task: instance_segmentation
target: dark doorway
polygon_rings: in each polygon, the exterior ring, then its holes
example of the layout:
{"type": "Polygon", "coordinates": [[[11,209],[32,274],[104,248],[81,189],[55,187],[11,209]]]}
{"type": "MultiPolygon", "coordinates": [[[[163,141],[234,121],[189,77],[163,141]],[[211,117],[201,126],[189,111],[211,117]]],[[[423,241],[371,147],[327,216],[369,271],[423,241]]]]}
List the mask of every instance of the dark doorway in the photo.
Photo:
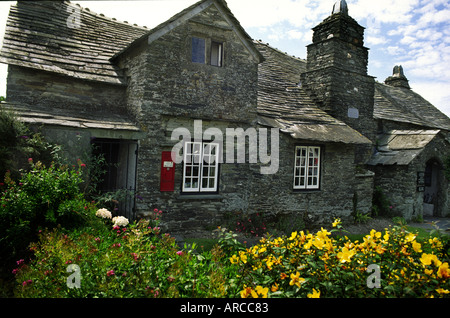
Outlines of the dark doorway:
{"type": "Polygon", "coordinates": [[[424,216],[435,216],[440,215],[440,210],[442,207],[441,189],[440,184],[442,180],[443,175],[440,163],[434,159],[430,159],[426,164],[425,170],[425,174],[424,205],[424,216]]]}
{"type": "Polygon", "coordinates": [[[93,147],[93,152],[94,156],[100,156],[104,158],[104,164],[99,168],[105,172],[102,177],[96,188],[107,198],[111,197],[110,207],[114,215],[119,215],[127,217],[130,221],[135,219],[135,203],[136,181],[136,174],[138,146],[137,142],[132,140],[110,139],[103,139],[97,138],[92,141],[93,147]]]}

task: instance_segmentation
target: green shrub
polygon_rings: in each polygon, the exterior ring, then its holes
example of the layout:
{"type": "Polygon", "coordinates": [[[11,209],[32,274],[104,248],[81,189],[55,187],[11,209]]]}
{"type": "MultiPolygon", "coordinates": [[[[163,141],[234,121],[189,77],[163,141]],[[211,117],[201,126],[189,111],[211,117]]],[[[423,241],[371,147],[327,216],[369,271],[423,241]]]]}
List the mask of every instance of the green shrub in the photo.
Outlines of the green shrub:
{"type": "Polygon", "coordinates": [[[0,216],[2,220],[0,224],[0,252],[5,263],[11,260],[6,256],[17,257],[25,252],[29,243],[37,239],[37,232],[47,227],[52,228],[58,226],[69,229],[84,226],[94,217],[94,204],[86,201],[80,191],[79,185],[82,181],[84,165],[80,161],[78,167],[56,166],[52,165],[47,168],[40,162],[34,163],[30,157],[30,171],[24,172],[18,181],[13,180],[8,172],[5,177],[4,182],[0,183],[0,216]]]}
{"type": "Polygon", "coordinates": [[[227,282],[232,273],[226,272],[229,268],[226,258],[220,248],[216,246],[209,252],[200,254],[193,252],[194,246],[190,249],[180,249],[171,236],[160,233],[160,229],[143,220],[126,226],[112,226],[109,220],[105,220],[105,226],[101,229],[69,232],[56,229],[44,232],[40,236],[40,242],[31,246],[34,253],[33,261],[29,264],[19,261],[14,271],[18,285],[14,292],[17,297],[155,297],[226,297],[230,292],[227,282]],[[68,272],[69,265],[76,265],[79,270],[79,286],[70,285],[76,280],[67,283],[73,273],[68,272]]]}
{"type": "Polygon", "coordinates": [[[36,162],[40,161],[48,165],[54,160],[60,150],[59,146],[49,143],[42,137],[40,133],[33,132],[23,123],[19,121],[11,111],[5,109],[0,104],[0,175],[3,176],[8,170],[12,177],[16,178],[20,176],[20,169],[28,169],[27,158],[33,157],[36,162]]]}

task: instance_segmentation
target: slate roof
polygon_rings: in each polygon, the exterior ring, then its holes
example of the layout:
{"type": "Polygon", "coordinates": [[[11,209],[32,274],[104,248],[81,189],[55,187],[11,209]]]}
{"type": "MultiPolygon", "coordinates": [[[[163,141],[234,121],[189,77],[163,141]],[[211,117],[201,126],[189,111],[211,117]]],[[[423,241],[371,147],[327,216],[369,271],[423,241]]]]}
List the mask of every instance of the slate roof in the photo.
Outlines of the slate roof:
{"type": "Polygon", "coordinates": [[[115,114],[110,112],[104,113],[99,117],[98,114],[90,113],[83,113],[83,114],[72,112],[68,109],[45,108],[25,105],[21,105],[16,103],[12,105],[6,102],[2,102],[1,106],[14,112],[14,113],[20,121],[31,124],[40,125],[48,125],[61,126],[79,129],[83,128],[115,130],[133,132],[138,133],[140,130],[127,116],[115,114]]]}
{"type": "MultiPolygon", "coordinates": [[[[167,27],[172,27],[180,17],[199,5],[206,5],[213,2],[220,6],[245,41],[252,40],[229,10],[224,0],[202,0],[187,8],[152,30],[122,22],[89,11],[67,1],[19,1],[11,7],[2,48],[0,52],[0,62],[15,65],[62,74],[72,77],[115,84],[126,85],[123,75],[114,63],[114,58],[129,48],[136,42],[167,27]],[[80,10],[80,28],[70,28],[66,23],[75,10],[80,10]]],[[[258,111],[260,124],[276,127],[296,138],[308,140],[353,143],[368,143],[367,139],[344,123],[332,117],[317,107],[304,91],[299,82],[301,73],[306,70],[306,61],[288,55],[256,40],[253,44],[264,62],[260,64],[259,71],[258,111]]],[[[374,118],[409,123],[432,129],[450,130],[450,119],[436,108],[412,90],[375,83],[374,118]]]]}
{"type": "Polygon", "coordinates": [[[374,154],[368,163],[370,165],[407,165],[422,152],[425,148],[441,131],[439,130],[391,130],[378,137],[378,152],[374,154]]]}
{"type": "Polygon", "coordinates": [[[340,142],[354,144],[371,143],[368,139],[352,128],[318,108],[299,84],[300,74],[306,70],[306,61],[288,55],[256,40],[256,45],[265,58],[264,62],[259,65],[258,90],[258,104],[257,111],[260,124],[279,128],[283,132],[290,134],[293,138],[323,142],[340,142]]]}
{"type": "Polygon", "coordinates": [[[374,109],[374,118],[395,121],[417,125],[434,129],[439,129],[450,130],[450,119],[429,102],[412,90],[405,88],[391,86],[377,82],[375,86],[374,109]]]}
{"type": "Polygon", "coordinates": [[[125,84],[121,71],[110,61],[111,57],[136,39],[149,32],[146,28],[117,21],[95,13],[68,2],[56,1],[18,1],[16,5],[11,6],[0,56],[0,62],[67,75],[72,77],[116,84],[125,84]],[[70,16],[74,14],[74,10],[80,13],[80,28],[68,27],[67,22],[70,16]]]}

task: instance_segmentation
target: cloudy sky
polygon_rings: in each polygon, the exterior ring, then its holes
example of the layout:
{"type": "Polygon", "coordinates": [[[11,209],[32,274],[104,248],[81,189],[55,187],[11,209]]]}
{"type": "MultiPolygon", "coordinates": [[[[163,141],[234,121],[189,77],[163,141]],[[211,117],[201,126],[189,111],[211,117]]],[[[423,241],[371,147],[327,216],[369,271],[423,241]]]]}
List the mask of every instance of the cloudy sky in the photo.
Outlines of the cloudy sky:
{"type": "MultiPolygon", "coordinates": [[[[383,82],[386,77],[391,76],[394,65],[402,65],[411,87],[450,117],[450,1],[446,0],[347,0],[350,15],[366,28],[365,37],[365,46],[370,48],[369,57],[369,75],[375,76],[379,82],[383,82]]],[[[311,29],[331,14],[333,5],[336,0],[227,0],[228,6],[252,38],[263,41],[280,50],[301,58],[306,58],[306,45],[311,44],[312,34],[311,29]]],[[[166,20],[199,0],[175,0],[117,1],[72,1],[94,12],[151,28],[166,20]]],[[[2,1],[0,5],[0,38],[3,36],[9,5],[16,2],[2,1]]],[[[0,64],[0,95],[5,95],[6,77],[6,67],[0,64]]]]}

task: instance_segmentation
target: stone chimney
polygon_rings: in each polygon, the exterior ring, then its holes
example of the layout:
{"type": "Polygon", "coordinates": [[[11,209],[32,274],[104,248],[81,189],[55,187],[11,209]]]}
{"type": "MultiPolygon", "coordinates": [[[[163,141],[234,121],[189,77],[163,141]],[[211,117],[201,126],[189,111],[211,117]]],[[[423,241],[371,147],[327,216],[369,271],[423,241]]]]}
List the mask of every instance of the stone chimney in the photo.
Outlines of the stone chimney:
{"type": "Polygon", "coordinates": [[[393,71],[393,75],[385,79],[385,84],[396,87],[400,87],[410,89],[409,82],[403,72],[403,69],[401,65],[398,65],[394,67],[393,71]]]}
{"type": "Polygon", "coordinates": [[[307,46],[307,63],[306,72],[300,75],[304,88],[321,108],[332,116],[344,122],[374,142],[376,135],[376,124],[373,118],[375,83],[374,77],[368,75],[368,48],[364,47],[364,27],[360,26],[349,14],[349,10],[345,0],[340,0],[334,4],[331,15],[324,20],[320,24],[313,28],[313,43],[307,46]]]}

